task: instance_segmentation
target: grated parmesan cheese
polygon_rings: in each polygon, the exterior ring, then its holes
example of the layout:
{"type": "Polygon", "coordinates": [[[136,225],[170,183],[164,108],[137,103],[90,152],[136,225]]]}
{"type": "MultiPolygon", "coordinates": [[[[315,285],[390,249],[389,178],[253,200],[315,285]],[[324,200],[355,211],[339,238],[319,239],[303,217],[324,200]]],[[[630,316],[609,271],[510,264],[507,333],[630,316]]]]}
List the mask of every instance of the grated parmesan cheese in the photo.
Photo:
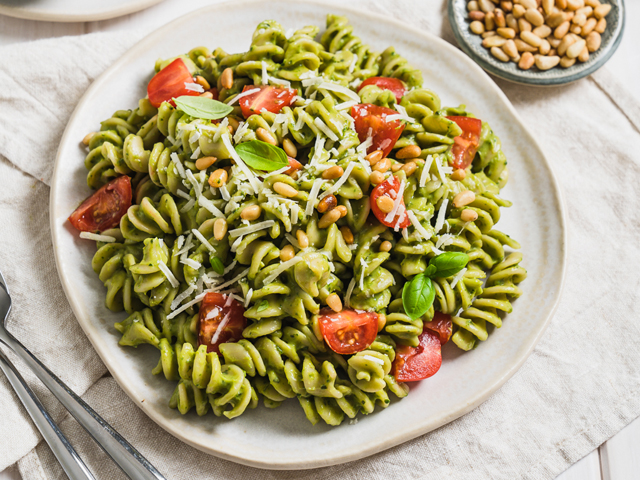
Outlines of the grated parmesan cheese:
{"type": "Polygon", "coordinates": [[[237,282],[241,279],[247,276],[249,272],[249,268],[247,268],[235,277],[232,279],[218,286],[211,289],[211,291],[212,291],[216,292],[237,282]]]}
{"type": "MultiPolygon", "coordinates": [[[[222,320],[216,329],[215,333],[212,337],[211,342],[212,345],[216,343],[221,333],[228,323],[230,319],[230,312],[227,312],[227,313],[222,320]]],[[[230,299],[233,297],[229,296],[228,298],[230,299]]]]}
{"type": "Polygon", "coordinates": [[[208,291],[206,291],[197,296],[191,301],[183,305],[179,308],[168,314],[166,318],[169,320],[175,317],[192,306],[202,301],[208,291]]]}
{"type": "Polygon", "coordinates": [[[425,160],[425,163],[420,177],[419,184],[420,187],[424,187],[429,177],[429,173],[433,160],[433,156],[429,154],[425,160]]]}
{"type": "Polygon", "coordinates": [[[336,105],[334,108],[337,111],[350,109],[353,106],[358,104],[360,102],[357,102],[353,100],[349,100],[336,105]]]}
{"type": "Polygon", "coordinates": [[[356,102],[360,103],[360,98],[358,94],[352,90],[346,87],[336,84],[324,81],[320,82],[316,88],[335,92],[336,93],[343,95],[356,102]]]}
{"type": "Polygon", "coordinates": [[[268,220],[261,222],[245,227],[235,229],[228,231],[228,235],[232,238],[242,236],[262,230],[269,228],[275,224],[275,220],[268,220]]]}
{"type": "Polygon", "coordinates": [[[247,293],[246,297],[244,300],[244,307],[247,308],[249,304],[253,294],[253,290],[254,289],[250,288],[247,293]]]}
{"type": "Polygon", "coordinates": [[[198,159],[199,156],[201,151],[200,147],[198,146],[194,151],[190,158],[193,159],[198,159]]]}
{"type": "Polygon", "coordinates": [[[112,236],[104,235],[97,234],[88,232],[81,232],[79,236],[80,236],[80,238],[92,240],[99,242],[110,243],[116,242],[116,238],[112,236]]]}
{"type": "Polygon", "coordinates": [[[314,204],[317,198],[322,184],[325,183],[325,179],[319,178],[315,179],[309,194],[305,210],[305,215],[310,217],[313,213],[314,208],[314,204]]]}
{"type": "Polygon", "coordinates": [[[353,278],[352,278],[348,286],[347,291],[345,297],[345,305],[348,309],[350,306],[350,298],[355,287],[356,283],[355,277],[353,278]]]}
{"type": "Polygon", "coordinates": [[[211,252],[215,252],[215,250],[213,247],[200,231],[194,228],[192,231],[193,235],[211,252]]]}
{"type": "Polygon", "coordinates": [[[463,277],[467,270],[467,268],[464,268],[461,270],[455,275],[451,284],[451,288],[453,289],[463,277]]]}
{"type": "Polygon", "coordinates": [[[229,201],[231,197],[226,185],[224,185],[219,188],[219,190],[223,199],[228,202],[229,201]]]}
{"type": "Polygon", "coordinates": [[[263,280],[263,285],[267,286],[266,285],[272,282],[282,273],[294,265],[303,260],[302,256],[296,255],[291,259],[285,262],[281,262],[281,264],[263,280]]]}
{"type": "Polygon", "coordinates": [[[430,234],[429,233],[420,223],[413,211],[407,209],[407,213],[410,220],[412,224],[418,233],[426,240],[430,238],[430,234]]]}
{"type": "Polygon", "coordinates": [[[183,260],[180,260],[180,263],[189,266],[195,270],[199,270],[202,265],[201,263],[189,258],[187,258],[183,260]]]}
{"type": "Polygon", "coordinates": [[[444,198],[442,201],[438,214],[434,230],[437,233],[441,230],[444,224],[448,202],[448,199],[444,198]]]}
{"type": "Polygon", "coordinates": [[[363,355],[362,358],[371,361],[380,365],[384,365],[384,361],[383,360],[376,357],[374,357],[370,355],[363,355]]]}
{"type": "Polygon", "coordinates": [[[403,196],[406,184],[406,181],[403,179],[400,184],[399,189],[397,193],[393,190],[390,190],[397,194],[396,195],[394,202],[394,205],[392,209],[385,218],[385,222],[389,223],[393,221],[393,220],[398,214],[398,210],[403,199],[403,196]]]}
{"type": "Polygon", "coordinates": [[[200,85],[196,83],[188,82],[184,82],[185,89],[191,91],[202,93],[206,90],[200,85]]]}
{"type": "Polygon", "coordinates": [[[321,199],[337,191],[348,179],[352,171],[356,164],[355,162],[351,162],[347,167],[342,175],[338,181],[334,183],[334,185],[325,191],[320,198],[321,199]]]}
{"type": "Polygon", "coordinates": [[[267,70],[267,65],[265,61],[263,60],[262,62],[261,60],[262,78],[261,76],[262,84],[264,85],[268,85],[269,81],[269,76],[267,70]]]}
{"type": "Polygon", "coordinates": [[[171,283],[172,287],[176,288],[179,286],[179,282],[176,278],[171,271],[163,261],[158,261],[158,266],[159,268],[170,283],[171,283]]]}
{"type": "Polygon", "coordinates": [[[172,311],[176,309],[182,302],[184,300],[190,296],[193,292],[195,290],[195,286],[192,285],[181,293],[176,296],[172,302],[170,307],[172,311]]]}
{"type": "Polygon", "coordinates": [[[334,141],[334,142],[339,140],[338,136],[318,117],[317,116],[314,120],[314,124],[329,138],[334,141]]]}
{"type": "Polygon", "coordinates": [[[178,156],[174,151],[170,156],[172,161],[174,164],[180,176],[185,180],[186,176],[185,170],[178,156]]]}
{"type": "Polygon", "coordinates": [[[244,92],[240,93],[227,102],[226,101],[227,105],[232,105],[235,103],[240,99],[244,97],[252,94],[256,92],[260,91],[260,88],[254,88],[256,89],[251,89],[244,92]]]}
{"type": "Polygon", "coordinates": [[[195,205],[195,199],[191,199],[180,209],[180,213],[186,213],[190,211],[195,205]]]}
{"type": "Polygon", "coordinates": [[[208,199],[205,197],[201,195],[198,200],[199,205],[207,210],[211,213],[216,217],[223,217],[224,219],[224,214],[208,199]]]}
{"type": "Polygon", "coordinates": [[[260,190],[260,183],[258,180],[245,163],[237,153],[231,142],[229,134],[225,133],[221,137],[224,144],[233,159],[242,172],[246,175],[249,182],[255,193],[258,194],[260,190]]]}
{"type": "Polygon", "coordinates": [[[360,258],[360,263],[362,267],[360,277],[359,284],[361,292],[362,291],[364,290],[364,281],[365,271],[368,266],[367,262],[362,258],[360,258]]]}

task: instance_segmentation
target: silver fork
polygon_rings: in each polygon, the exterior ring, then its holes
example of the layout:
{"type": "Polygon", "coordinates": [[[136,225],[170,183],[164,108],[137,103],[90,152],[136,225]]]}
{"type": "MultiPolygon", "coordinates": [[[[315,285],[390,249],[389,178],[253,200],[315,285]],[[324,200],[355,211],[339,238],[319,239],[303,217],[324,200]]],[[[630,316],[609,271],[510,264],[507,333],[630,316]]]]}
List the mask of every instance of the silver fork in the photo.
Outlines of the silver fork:
{"type": "MultiPolygon", "coordinates": [[[[99,445],[122,470],[126,475],[135,480],[166,480],[155,467],[53,373],[44,365],[5,328],[12,304],[5,279],[0,272],[0,340],[4,344],[13,350],[31,369],[34,373],[99,445]]],[[[93,478],[69,443],[55,425],[48,415],[44,416],[45,410],[32,392],[28,393],[32,401],[37,401],[34,411],[38,411],[50,428],[47,436],[55,443],[59,442],[64,443],[56,447],[62,455],[67,451],[65,459],[68,465],[73,466],[77,469],[77,476],[68,475],[73,479],[93,478]],[[86,471],[86,475],[82,477],[82,466],[86,471]]],[[[15,369],[8,368],[9,375],[15,375],[15,369]]],[[[23,380],[18,375],[19,383],[26,387],[23,380]]]]}

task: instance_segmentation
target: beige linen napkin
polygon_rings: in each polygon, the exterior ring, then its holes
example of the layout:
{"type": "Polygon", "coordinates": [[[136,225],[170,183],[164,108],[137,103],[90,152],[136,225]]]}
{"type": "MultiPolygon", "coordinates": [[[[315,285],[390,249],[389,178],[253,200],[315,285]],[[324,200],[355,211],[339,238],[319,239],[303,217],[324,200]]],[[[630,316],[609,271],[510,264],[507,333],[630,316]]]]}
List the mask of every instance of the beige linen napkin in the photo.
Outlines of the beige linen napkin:
{"type": "MultiPolygon", "coordinates": [[[[640,415],[640,329],[637,322],[640,252],[636,244],[640,234],[640,161],[636,152],[640,141],[640,106],[605,70],[572,85],[548,89],[529,88],[498,82],[547,153],[564,191],[568,217],[568,270],[564,293],[558,310],[542,340],[520,371],[486,402],[467,415],[431,433],[371,457],[348,464],[308,471],[261,471],[208,456],[176,440],[153,423],[127,398],[107,372],[75,321],[61,290],[54,265],[48,223],[48,182],[57,145],[68,116],[89,83],[136,40],[137,36],[122,32],[43,41],[0,49],[0,269],[6,274],[16,303],[10,327],[15,334],[160,469],[170,479],[364,479],[551,479],[640,415]]],[[[4,378],[0,378],[0,470],[18,460],[24,480],[66,478],[48,449],[29,422],[4,378]]],[[[70,417],[62,415],[55,402],[31,376],[27,376],[99,480],[125,478],[70,417]]],[[[377,2],[373,8],[407,19],[450,40],[447,23],[442,21],[444,1],[435,0],[416,13],[409,2],[377,2]]],[[[524,283],[525,295],[535,295],[524,283]]]]}

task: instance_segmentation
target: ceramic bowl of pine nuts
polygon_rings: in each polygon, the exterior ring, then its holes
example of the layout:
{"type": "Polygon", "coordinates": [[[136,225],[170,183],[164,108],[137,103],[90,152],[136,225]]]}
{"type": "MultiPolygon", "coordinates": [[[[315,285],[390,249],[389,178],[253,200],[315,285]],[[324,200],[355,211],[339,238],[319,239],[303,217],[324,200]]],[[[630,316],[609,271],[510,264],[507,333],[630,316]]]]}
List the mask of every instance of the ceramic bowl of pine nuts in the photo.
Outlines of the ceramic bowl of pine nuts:
{"type": "Polygon", "coordinates": [[[626,8],[623,0],[449,0],[449,18],[455,37],[462,50],[488,72],[498,77],[518,83],[545,86],[567,84],[580,79],[596,71],[612,56],[621,41],[624,28],[626,8]]]}

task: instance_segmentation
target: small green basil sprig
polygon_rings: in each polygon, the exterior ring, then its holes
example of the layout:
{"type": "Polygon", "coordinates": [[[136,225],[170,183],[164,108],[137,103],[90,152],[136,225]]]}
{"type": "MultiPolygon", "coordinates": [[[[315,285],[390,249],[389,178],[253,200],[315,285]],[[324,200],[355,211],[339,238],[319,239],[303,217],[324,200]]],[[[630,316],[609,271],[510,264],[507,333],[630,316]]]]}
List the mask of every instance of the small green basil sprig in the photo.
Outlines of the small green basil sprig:
{"type": "Polygon", "coordinates": [[[468,255],[458,252],[445,252],[431,259],[427,268],[424,272],[417,275],[409,282],[404,285],[402,296],[403,306],[406,313],[412,320],[414,320],[424,315],[432,305],[435,298],[435,290],[433,286],[432,277],[438,277],[445,278],[456,274],[466,266],[469,260],[468,255]]]}
{"type": "Polygon", "coordinates": [[[214,120],[223,118],[233,111],[233,107],[230,106],[218,101],[204,97],[194,96],[181,96],[174,99],[176,106],[185,113],[195,118],[214,120]]]}
{"type": "Polygon", "coordinates": [[[280,148],[260,140],[252,140],[237,145],[235,149],[238,154],[247,165],[256,170],[265,171],[274,171],[280,169],[289,165],[288,159],[284,151],[280,148]]]}

